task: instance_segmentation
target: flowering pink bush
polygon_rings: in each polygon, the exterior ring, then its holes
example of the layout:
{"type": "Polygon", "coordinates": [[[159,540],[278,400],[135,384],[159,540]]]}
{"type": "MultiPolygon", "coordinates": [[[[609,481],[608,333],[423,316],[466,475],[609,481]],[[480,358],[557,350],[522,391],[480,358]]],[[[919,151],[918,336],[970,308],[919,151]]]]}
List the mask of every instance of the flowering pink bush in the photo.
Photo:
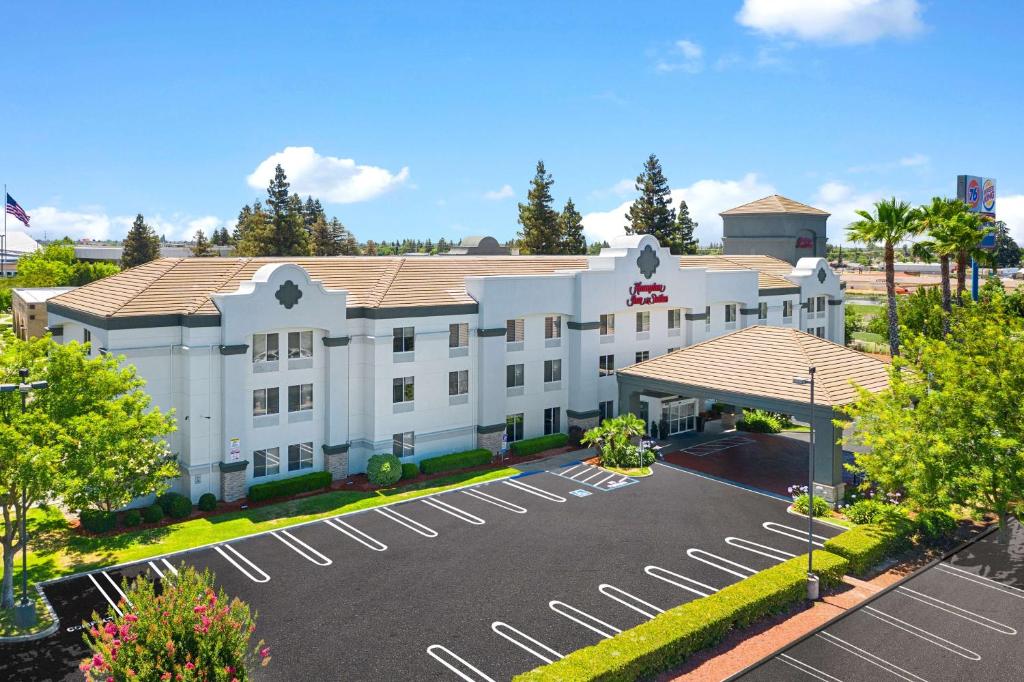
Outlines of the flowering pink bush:
{"type": "Polygon", "coordinates": [[[256,617],[247,604],[237,599],[229,600],[223,589],[218,592],[213,588],[213,576],[208,569],[202,573],[183,566],[177,576],[168,575],[158,596],[153,582],[141,577],[125,590],[130,604],[121,601],[118,605],[124,615],[119,617],[111,608],[109,621],[103,622],[98,614],[93,614],[94,625],[86,629],[85,640],[93,655],[82,661],[80,667],[87,682],[170,680],[186,682],[244,682],[257,662],[264,667],[270,662],[270,650],[261,641],[250,650],[256,617]]]}

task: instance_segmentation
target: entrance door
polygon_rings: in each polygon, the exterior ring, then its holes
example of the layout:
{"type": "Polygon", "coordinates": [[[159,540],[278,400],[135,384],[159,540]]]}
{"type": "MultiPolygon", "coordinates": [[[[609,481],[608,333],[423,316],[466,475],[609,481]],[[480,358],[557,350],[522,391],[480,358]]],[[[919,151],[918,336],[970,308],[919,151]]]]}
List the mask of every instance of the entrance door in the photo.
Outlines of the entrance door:
{"type": "Polygon", "coordinates": [[[696,430],[697,404],[696,399],[685,399],[671,402],[666,405],[667,419],[669,427],[669,436],[696,430]]]}

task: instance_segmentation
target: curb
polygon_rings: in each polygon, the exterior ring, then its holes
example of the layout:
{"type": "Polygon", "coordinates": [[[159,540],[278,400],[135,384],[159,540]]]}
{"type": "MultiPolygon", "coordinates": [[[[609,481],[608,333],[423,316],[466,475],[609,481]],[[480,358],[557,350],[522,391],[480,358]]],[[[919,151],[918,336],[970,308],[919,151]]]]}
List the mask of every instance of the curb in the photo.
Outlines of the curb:
{"type": "Polygon", "coordinates": [[[32,585],[46,608],[52,621],[50,626],[38,632],[23,635],[7,636],[0,636],[0,644],[15,643],[31,641],[44,638],[53,634],[59,629],[60,625],[59,620],[56,613],[39,584],[32,585]]]}

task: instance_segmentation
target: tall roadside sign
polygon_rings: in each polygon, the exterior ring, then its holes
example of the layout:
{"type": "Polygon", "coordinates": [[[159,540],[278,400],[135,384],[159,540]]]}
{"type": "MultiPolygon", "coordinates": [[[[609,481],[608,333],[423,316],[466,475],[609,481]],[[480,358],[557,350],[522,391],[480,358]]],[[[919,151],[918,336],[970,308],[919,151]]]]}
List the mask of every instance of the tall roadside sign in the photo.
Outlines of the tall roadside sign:
{"type": "MultiPolygon", "coordinates": [[[[969,212],[981,214],[994,221],[996,217],[996,179],[970,175],[957,175],[957,198],[967,204],[969,212]]],[[[972,257],[972,297],[975,302],[978,298],[979,275],[977,262],[972,257]]],[[[990,232],[983,237],[980,246],[984,249],[995,249],[995,232],[990,232]]]]}

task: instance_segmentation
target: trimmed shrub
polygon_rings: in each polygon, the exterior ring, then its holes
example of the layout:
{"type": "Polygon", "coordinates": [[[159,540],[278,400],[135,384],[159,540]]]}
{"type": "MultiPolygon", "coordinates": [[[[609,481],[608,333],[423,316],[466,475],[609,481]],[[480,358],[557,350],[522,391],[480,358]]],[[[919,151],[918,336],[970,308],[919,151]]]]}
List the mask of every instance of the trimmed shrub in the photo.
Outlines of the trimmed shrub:
{"type": "Polygon", "coordinates": [[[908,521],[890,524],[867,524],[846,531],[826,541],[824,547],[826,551],[844,557],[849,561],[851,574],[864,575],[889,555],[902,550],[909,544],[914,530],[908,521]]]}
{"type": "MultiPolygon", "coordinates": [[[[569,654],[560,660],[514,677],[514,682],[542,682],[594,680],[623,681],[646,678],[672,668],[694,653],[717,643],[733,628],[744,627],[763,617],[783,611],[806,598],[806,556],[800,556],[756,574],[707,597],[700,598],[671,609],[636,627],[569,654]]],[[[840,584],[848,564],[845,559],[822,551],[814,553],[814,567],[824,588],[840,584]]]]}
{"type": "Polygon", "coordinates": [[[419,466],[414,463],[403,463],[401,471],[401,480],[404,480],[414,478],[419,475],[420,471],[419,466]]]}
{"type": "Polygon", "coordinates": [[[513,454],[519,456],[529,456],[546,450],[565,446],[568,441],[568,434],[558,433],[529,439],[513,442],[511,448],[513,454]]]}
{"type": "Polygon", "coordinates": [[[369,458],[367,466],[367,475],[369,480],[374,484],[380,486],[387,486],[392,485],[401,479],[402,472],[402,468],[400,460],[393,454],[388,453],[374,455],[369,458]]]}
{"type": "Polygon", "coordinates": [[[183,495],[175,492],[167,492],[157,497],[156,501],[161,507],[166,516],[173,516],[172,511],[175,505],[181,506],[181,503],[176,500],[183,499],[191,504],[190,500],[183,495]]]}
{"type": "Polygon", "coordinates": [[[420,462],[420,469],[424,474],[428,474],[476,466],[490,463],[493,457],[490,451],[486,449],[480,448],[472,450],[425,459],[420,462]]]}
{"type": "Polygon", "coordinates": [[[761,410],[750,410],[744,412],[742,421],[737,424],[737,429],[749,432],[760,433],[778,433],[782,431],[783,425],[783,420],[773,413],[761,410]]]}
{"type": "Polygon", "coordinates": [[[170,508],[167,515],[173,519],[184,519],[190,516],[193,509],[192,503],[190,499],[184,496],[176,496],[170,503],[170,508]]]}
{"type": "Polygon", "coordinates": [[[95,533],[102,533],[112,530],[116,524],[116,515],[112,512],[90,509],[79,512],[79,517],[82,527],[88,531],[95,533]]]}
{"type": "Polygon", "coordinates": [[[158,504],[152,504],[152,505],[145,507],[142,512],[142,518],[147,523],[155,523],[161,521],[164,517],[164,513],[162,507],[158,504]]]}
{"type": "Polygon", "coordinates": [[[935,541],[952,536],[957,530],[958,522],[955,516],[946,510],[925,510],[918,515],[916,521],[922,536],[928,540],[935,541]]]}
{"type": "Polygon", "coordinates": [[[199,510],[207,512],[215,510],[217,505],[217,500],[215,495],[211,493],[205,493],[199,497],[197,505],[199,510]]]}
{"type": "MultiPolygon", "coordinates": [[[[828,501],[819,496],[814,496],[814,511],[813,516],[817,518],[827,517],[831,515],[832,507],[828,501]]],[[[802,514],[808,514],[808,502],[809,496],[805,493],[801,493],[793,498],[793,510],[802,514]]]]}
{"type": "Polygon", "coordinates": [[[134,527],[140,525],[142,521],[142,515],[138,509],[131,509],[123,513],[122,522],[125,527],[134,527]]]}
{"type": "Polygon", "coordinates": [[[324,488],[330,485],[332,478],[330,472],[320,471],[254,485],[249,488],[247,496],[250,502],[258,502],[273,498],[292,495],[324,488]]]}

